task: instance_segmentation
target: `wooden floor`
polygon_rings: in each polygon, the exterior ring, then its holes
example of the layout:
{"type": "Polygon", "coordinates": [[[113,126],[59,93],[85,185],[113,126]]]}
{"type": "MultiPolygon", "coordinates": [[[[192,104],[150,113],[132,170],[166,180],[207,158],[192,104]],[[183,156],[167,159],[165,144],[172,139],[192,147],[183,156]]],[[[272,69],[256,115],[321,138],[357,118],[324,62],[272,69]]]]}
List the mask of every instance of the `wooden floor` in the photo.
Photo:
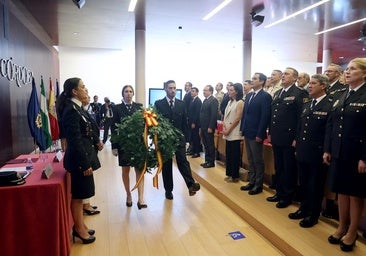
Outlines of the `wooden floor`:
{"type": "MultiPolygon", "coordinates": [[[[96,194],[91,203],[97,205],[102,213],[98,215],[85,217],[87,223],[90,228],[96,229],[96,242],[89,245],[83,245],[78,241],[71,247],[71,255],[76,256],[155,255],[172,255],[176,256],[185,255],[222,255],[307,255],[311,256],[340,255],[366,255],[366,249],[365,240],[360,238],[357,242],[355,250],[351,253],[344,253],[335,245],[330,245],[327,241],[327,237],[334,232],[336,223],[323,218],[315,227],[308,229],[299,228],[298,222],[287,218],[288,213],[296,210],[296,205],[285,209],[277,209],[274,204],[266,201],[266,197],[273,194],[270,190],[255,196],[250,196],[238,188],[246,183],[229,184],[224,181],[225,173],[224,167],[218,164],[215,168],[205,169],[199,166],[203,158],[189,159],[195,177],[201,184],[201,191],[191,198],[179,172],[175,166],[174,183],[174,200],[165,200],[161,177],[159,177],[160,190],[152,187],[152,175],[146,173],[145,180],[145,201],[148,205],[147,209],[138,210],[136,205],[137,197],[137,191],[133,192],[134,203],[132,208],[126,208],[125,203],[125,194],[122,184],[120,167],[118,167],[117,158],[112,155],[109,142],[99,156],[103,166],[95,173],[96,189],[96,194]],[[234,240],[228,232],[240,231],[246,238],[234,240]]],[[[131,171],[131,180],[134,180],[134,172],[131,171]]]]}

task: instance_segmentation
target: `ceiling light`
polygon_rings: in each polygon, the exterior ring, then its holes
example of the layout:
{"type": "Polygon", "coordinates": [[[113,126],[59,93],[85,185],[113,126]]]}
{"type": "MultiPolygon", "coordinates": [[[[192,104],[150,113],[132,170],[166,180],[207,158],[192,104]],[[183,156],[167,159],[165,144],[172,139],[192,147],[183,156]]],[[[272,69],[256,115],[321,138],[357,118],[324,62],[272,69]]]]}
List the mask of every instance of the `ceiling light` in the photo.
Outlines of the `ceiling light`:
{"type": "Polygon", "coordinates": [[[296,16],[307,11],[325,3],[331,0],[323,0],[316,3],[305,8],[292,14],[285,17],[277,21],[272,23],[265,26],[265,28],[268,28],[272,26],[276,25],[280,23],[296,16]]]}
{"type": "Polygon", "coordinates": [[[128,12],[134,12],[135,6],[136,8],[137,0],[131,0],[128,8],[128,12]]]}
{"type": "Polygon", "coordinates": [[[224,1],[212,10],[212,11],[202,18],[203,20],[207,20],[209,19],[217,13],[232,1],[233,0],[226,0],[224,1]]]}
{"type": "Polygon", "coordinates": [[[353,24],[361,22],[366,20],[366,18],[362,18],[364,19],[361,19],[351,22],[338,26],[328,29],[315,33],[315,35],[319,35],[325,33],[338,29],[351,25],[353,25],[353,24]]]}

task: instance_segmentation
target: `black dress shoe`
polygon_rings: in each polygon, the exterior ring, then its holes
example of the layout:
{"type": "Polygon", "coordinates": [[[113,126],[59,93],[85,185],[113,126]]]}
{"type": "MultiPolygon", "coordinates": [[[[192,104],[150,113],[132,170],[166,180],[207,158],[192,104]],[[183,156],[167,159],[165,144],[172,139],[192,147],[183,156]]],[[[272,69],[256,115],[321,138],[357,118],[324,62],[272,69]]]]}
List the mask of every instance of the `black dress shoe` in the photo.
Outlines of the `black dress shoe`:
{"type": "Polygon", "coordinates": [[[248,192],[249,195],[254,195],[258,194],[262,192],[262,188],[255,188],[257,189],[253,189],[248,192]]]}
{"type": "Polygon", "coordinates": [[[206,165],[207,162],[203,162],[205,163],[201,163],[200,166],[204,167],[202,166],[206,165]]]}
{"type": "Polygon", "coordinates": [[[269,197],[266,198],[267,201],[272,202],[276,202],[280,201],[279,197],[277,195],[276,193],[276,195],[269,197]]]}
{"type": "Polygon", "coordinates": [[[290,206],[292,202],[289,200],[280,200],[276,205],[277,208],[285,208],[289,206],[289,204],[290,206]]]}
{"type": "Polygon", "coordinates": [[[143,204],[139,202],[137,202],[137,206],[140,211],[142,208],[147,208],[147,204],[143,204]]]}
{"type": "Polygon", "coordinates": [[[253,184],[248,184],[244,186],[242,186],[241,185],[240,190],[245,191],[251,190],[255,187],[254,186],[253,184]]]}
{"type": "Polygon", "coordinates": [[[165,192],[165,195],[166,199],[171,200],[173,200],[173,196],[172,192],[165,192]]]}
{"type": "Polygon", "coordinates": [[[301,210],[297,210],[296,212],[292,213],[291,213],[287,216],[291,219],[302,219],[306,217],[305,212],[301,210]]]}
{"type": "Polygon", "coordinates": [[[196,194],[196,192],[200,190],[200,184],[198,183],[192,183],[194,184],[190,187],[189,188],[189,195],[192,196],[196,194]]]}
{"type": "Polygon", "coordinates": [[[300,221],[299,225],[304,228],[309,228],[313,226],[318,223],[318,219],[317,217],[309,216],[307,217],[306,217],[302,220],[300,221]]]}
{"type": "Polygon", "coordinates": [[[210,168],[215,167],[215,164],[213,163],[205,163],[205,164],[201,166],[204,168],[210,168]]]}
{"type": "Polygon", "coordinates": [[[200,157],[200,154],[196,153],[194,154],[192,154],[191,158],[196,158],[200,157]]]}

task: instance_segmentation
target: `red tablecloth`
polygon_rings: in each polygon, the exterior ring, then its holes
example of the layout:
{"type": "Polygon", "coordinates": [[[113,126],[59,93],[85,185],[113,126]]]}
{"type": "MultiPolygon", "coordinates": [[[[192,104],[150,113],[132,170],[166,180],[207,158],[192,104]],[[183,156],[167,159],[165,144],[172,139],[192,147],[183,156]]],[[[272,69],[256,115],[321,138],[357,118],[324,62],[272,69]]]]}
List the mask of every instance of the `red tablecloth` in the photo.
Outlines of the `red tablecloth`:
{"type": "MultiPolygon", "coordinates": [[[[40,159],[34,163],[34,171],[28,176],[25,185],[5,187],[0,187],[0,255],[13,256],[23,255],[46,256],[59,256],[70,255],[70,230],[72,223],[70,208],[69,182],[62,161],[58,163],[52,161],[55,154],[51,152],[43,163],[40,159]],[[54,171],[49,179],[45,179],[41,178],[42,169],[50,162],[54,171]]],[[[29,157],[34,158],[39,155],[21,155],[16,159],[21,159],[29,157]]],[[[3,167],[22,166],[26,164],[8,164],[3,167]]]]}

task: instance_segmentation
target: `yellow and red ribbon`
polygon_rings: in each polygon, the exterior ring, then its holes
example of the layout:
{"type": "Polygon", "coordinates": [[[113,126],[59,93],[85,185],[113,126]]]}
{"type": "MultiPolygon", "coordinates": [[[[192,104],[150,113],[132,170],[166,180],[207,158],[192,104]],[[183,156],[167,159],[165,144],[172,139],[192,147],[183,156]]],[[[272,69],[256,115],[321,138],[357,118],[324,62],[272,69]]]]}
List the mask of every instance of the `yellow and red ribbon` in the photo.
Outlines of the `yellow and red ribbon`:
{"type": "MultiPolygon", "coordinates": [[[[143,137],[144,143],[147,150],[148,152],[148,131],[149,127],[156,126],[158,126],[157,115],[153,112],[149,110],[144,110],[143,112],[144,122],[145,120],[145,125],[143,137]]],[[[156,155],[158,164],[157,165],[157,170],[153,178],[153,187],[159,188],[158,187],[158,175],[161,173],[163,164],[163,160],[162,155],[158,147],[158,139],[157,134],[155,134],[153,140],[153,142],[155,146],[156,155]]],[[[132,189],[132,191],[138,187],[145,174],[147,170],[147,160],[148,162],[147,156],[146,156],[143,169],[142,169],[139,177],[135,185],[132,189]]]]}

